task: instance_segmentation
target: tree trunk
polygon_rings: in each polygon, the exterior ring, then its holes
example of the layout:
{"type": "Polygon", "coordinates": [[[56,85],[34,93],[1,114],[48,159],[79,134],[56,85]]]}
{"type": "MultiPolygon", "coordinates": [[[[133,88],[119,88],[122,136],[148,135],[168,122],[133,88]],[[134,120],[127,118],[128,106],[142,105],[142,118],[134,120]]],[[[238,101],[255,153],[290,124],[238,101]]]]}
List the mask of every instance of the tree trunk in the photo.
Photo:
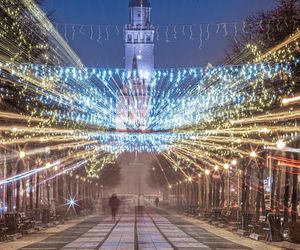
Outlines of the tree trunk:
{"type": "Polygon", "coordinates": [[[272,172],[272,176],[271,181],[272,181],[271,186],[271,193],[270,197],[271,201],[271,211],[274,211],[275,205],[275,194],[277,173],[277,163],[276,165],[274,161],[274,163],[272,172]]]}
{"type": "MultiPolygon", "coordinates": [[[[284,219],[283,226],[286,227],[288,223],[289,215],[289,207],[290,189],[290,184],[291,186],[290,179],[290,171],[291,171],[290,167],[286,167],[286,171],[285,176],[286,176],[285,180],[285,184],[284,201],[284,219]]],[[[290,153],[287,155],[290,156],[290,153]]],[[[288,158],[290,158],[289,156],[288,158]]]]}
{"type": "Polygon", "coordinates": [[[209,187],[209,209],[211,209],[212,203],[212,196],[213,189],[212,185],[213,187],[212,176],[210,176],[209,187]]]}
{"type": "Polygon", "coordinates": [[[246,169],[244,164],[242,164],[242,191],[241,206],[241,213],[244,214],[245,210],[245,206],[246,198],[245,200],[246,194],[246,169]]]}
{"type": "Polygon", "coordinates": [[[217,180],[216,185],[216,207],[220,207],[220,180],[217,180]]]}
{"type": "Polygon", "coordinates": [[[292,194],[291,203],[292,207],[291,218],[292,222],[296,222],[297,218],[297,192],[298,176],[298,168],[293,168],[293,183],[292,194]]]}
{"type": "Polygon", "coordinates": [[[202,176],[200,176],[198,180],[198,199],[199,203],[197,204],[199,204],[199,208],[202,209],[203,207],[203,201],[202,196],[203,198],[202,187],[202,176]]]}
{"type": "Polygon", "coordinates": [[[225,197],[225,186],[224,179],[224,175],[222,175],[221,178],[221,202],[220,207],[222,208],[224,207],[225,197]]]}
{"type": "Polygon", "coordinates": [[[35,187],[36,191],[35,189],[36,193],[36,205],[35,203],[36,212],[38,212],[39,206],[39,190],[40,192],[39,183],[39,173],[36,173],[36,189],[35,187]]]}
{"type": "MultiPolygon", "coordinates": [[[[298,179],[299,169],[295,167],[294,169],[293,167],[293,184],[292,197],[291,201],[292,205],[292,209],[291,218],[292,222],[296,222],[297,218],[297,209],[298,197],[297,191],[298,179]]],[[[299,160],[299,155],[298,153],[294,153],[294,158],[295,160],[299,160]]],[[[297,145],[293,145],[296,146],[297,148],[297,145]]]]}
{"type": "MultiPolygon", "coordinates": [[[[20,211],[21,209],[21,180],[17,180],[16,183],[16,202],[15,207],[16,205],[16,211],[20,211]]],[[[19,160],[17,164],[16,174],[21,174],[24,169],[24,165],[23,160],[19,160]]]]}
{"type": "Polygon", "coordinates": [[[17,180],[16,183],[16,211],[20,211],[20,203],[21,205],[20,198],[20,193],[21,189],[20,191],[21,184],[21,180],[17,180]]]}
{"type": "Polygon", "coordinates": [[[278,170],[277,181],[276,196],[275,209],[277,214],[281,213],[280,212],[281,200],[281,193],[282,179],[281,181],[282,175],[282,170],[278,168],[280,167],[277,164],[278,170]]]}
{"type": "Polygon", "coordinates": [[[258,184],[257,190],[256,203],[255,212],[255,216],[258,221],[260,214],[261,197],[261,175],[260,170],[259,168],[257,172],[258,184]]]}
{"type": "Polygon", "coordinates": [[[261,205],[262,215],[265,215],[266,209],[265,200],[265,196],[264,181],[264,171],[265,167],[264,165],[258,170],[260,171],[261,179],[260,178],[261,183],[260,188],[261,186],[261,205]]]}
{"type": "Polygon", "coordinates": [[[247,165],[246,172],[247,172],[246,175],[246,179],[245,196],[245,213],[249,213],[250,209],[249,199],[250,193],[250,181],[252,169],[252,167],[250,164],[248,167],[247,165]]]}

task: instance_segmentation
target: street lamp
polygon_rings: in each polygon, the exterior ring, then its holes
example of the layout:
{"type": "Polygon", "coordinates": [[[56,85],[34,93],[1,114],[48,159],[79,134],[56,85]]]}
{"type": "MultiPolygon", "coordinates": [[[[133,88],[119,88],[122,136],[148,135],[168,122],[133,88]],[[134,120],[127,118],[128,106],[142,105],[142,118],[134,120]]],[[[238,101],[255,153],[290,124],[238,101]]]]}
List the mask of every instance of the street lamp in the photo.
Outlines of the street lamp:
{"type": "Polygon", "coordinates": [[[207,175],[211,174],[210,173],[210,172],[207,168],[205,171],[206,176],[207,175]]]}
{"type": "Polygon", "coordinates": [[[276,145],[279,150],[281,150],[285,148],[286,146],[286,142],[282,140],[280,140],[276,142],[276,145]]]}
{"type": "Polygon", "coordinates": [[[26,153],[24,151],[20,151],[19,154],[19,158],[22,159],[26,156],[26,153]]]}
{"type": "Polygon", "coordinates": [[[257,153],[254,151],[253,150],[250,154],[250,155],[252,158],[256,158],[257,157],[257,153]]]}
{"type": "Polygon", "coordinates": [[[227,163],[224,164],[224,169],[227,170],[229,169],[230,165],[227,163]]]}

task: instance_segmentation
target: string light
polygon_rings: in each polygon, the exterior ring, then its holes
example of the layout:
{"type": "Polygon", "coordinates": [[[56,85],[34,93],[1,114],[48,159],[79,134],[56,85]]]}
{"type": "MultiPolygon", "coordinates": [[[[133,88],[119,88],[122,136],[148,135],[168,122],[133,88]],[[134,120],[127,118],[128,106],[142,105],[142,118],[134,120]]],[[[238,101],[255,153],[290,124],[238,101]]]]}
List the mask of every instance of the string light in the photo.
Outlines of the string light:
{"type": "MultiPolygon", "coordinates": [[[[294,104],[296,97],[291,97],[296,85],[293,79],[293,68],[300,63],[293,53],[299,48],[298,40],[300,36],[300,31],[266,53],[262,53],[256,45],[250,44],[246,47],[254,57],[254,62],[240,65],[210,66],[199,68],[157,69],[153,72],[137,72],[114,68],[84,68],[79,59],[40,11],[32,1],[24,1],[25,10],[18,9],[13,13],[4,6],[4,10],[14,24],[10,26],[2,20],[2,26],[0,44],[9,54],[0,57],[0,79],[5,85],[0,90],[1,103],[18,96],[16,103],[24,108],[24,113],[0,112],[0,118],[10,121],[18,121],[18,126],[0,126],[0,130],[4,135],[0,140],[1,146],[30,143],[40,145],[33,149],[19,152],[19,159],[29,156],[69,150],[68,157],[60,159],[60,163],[49,163],[43,166],[39,163],[36,169],[2,180],[3,185],[18,179],[26,178],[37,172],[55,170],[48,179],[78,168],[84,167],[88,177],[93,178],[98,176],[107,165],[115,163],[119,155],[124,152],[147,152],[151,155],[161,154],[175,170],[183,174],[187,181],[192,181],[191,172],[210,174],[212,170],[218,171],[220,165],[229,170],[229,162],[236,166],[239,158],[248,157],[256,158],[257,154],[254,150],[249,154],[244,145],[268,146],[275,145],[273,138],[280,132],[295,138],[294,133],[299,130],[295,120],[299,115],[299,110],[281,111],[273,108],[284,104],[294,104]],[[39,23],[39,28],[47,35],[41,39],[34,49],[43,53],[43,60],[34,57],[28,65],[27,51],[33,58],[34,51],[27,49],[26,27],[18,21],[23,12],[33,24],[39,23]],[[10,37],[13,32],[21,35],[12,46],[10,37]],[[278,90],[274,92],[270,82],[278,83],[278,90]],[[64,163],[71,161],[70,167],[64,163]],[[58,146],[46,146],[54,143],[58,146]],[[75,65],[68,67],[62,65],[75,65]]],[[[178,39],[180,27],[183,35],[193,39],[199,35],[201,48],[203,41],[209,39],[213,24],[176,26],[172,29],[166,26],[160,27],[161,33],[165,32],[166,40],[178,39]]],[[[89,26],[88,32],[85,26],[70,25],[64,25],[64,35],[67,39],[71,30],[73,41],[76,35],[87,33],[91,39],[100,42],[110,39],[112,29],[115,34],[120,34],[119,27],[89,26]]],[[[221,23],[216,26],[219,33],[227,37],[233,28],[235,41],[239,27],[237,23],[221,23]]],[[[285,148],[285,141],[275,143],[278,148],[285,148]]],[[[17,158],[18,154],[7,156],[9,160],[17,158]]],[[[75,175],[77,180],[88,181],[75,175]]],[[[159,39],[159,26],[157,28],[157,39],[159,39]]],[[[247,29],[245,22],[243,30],[247,29]]]]}

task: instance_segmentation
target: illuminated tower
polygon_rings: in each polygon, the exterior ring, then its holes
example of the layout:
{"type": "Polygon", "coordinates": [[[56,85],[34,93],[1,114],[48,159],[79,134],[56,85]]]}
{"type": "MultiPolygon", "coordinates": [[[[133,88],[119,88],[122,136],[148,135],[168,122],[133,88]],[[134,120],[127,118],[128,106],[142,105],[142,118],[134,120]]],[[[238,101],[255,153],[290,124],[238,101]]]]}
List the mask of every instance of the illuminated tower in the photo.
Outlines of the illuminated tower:
{"type": "Polygon", "coordinates": [[[136,56],[137,61],[139,77],[147,81],[152,75],[154,70],[154,29],[150,21],[151,9],[150,0],[130,0],[129,5],[129,23],[125,29],[125,66],[126,70],[131,71],[132,69],[133,61],[136,56]]]}
{"type": "MultiPolygon", "coordinates": [[[[151,12],[150,0],[129,0],[129,23],[125,29],[125,69],[132,74],[125,74],[129,77],[122,87],[122,92],[117,103],[116,128],[118,131],[122,131],[138,133],[142,133],[149,130],[148,122],[150,105],[149,106],[151,83],[151,79],[154,72],[154,29],[150,21],[150,10],[151,12]]],[[[115,191],[121,195],[136,194],[153,195],[157,196],[158,190],[154,189],[150,186],[147,178],[151,167],[151,163],[153,159],[151,154],[137,153],[143,150],[139,148],[138,142],[133,145],[135,153],[123,153],[120,159],[122,180],[115,191]]]]}
{"type": "Polygon", "coordinates": [[[125,32],[125,67],[126,71],[131,72],[128,82],[123,86],[122,93],[117,104],[116,127],[119,130],[147,130],[148,126],[149,110],[149,92],[151,85],[151,78],[154,71],[154,29],[150,21],[150,16],[151,8],[149,0],[130,0],[129,5],[129,24],[126,25],[125,32]],[[133,72],[137,72],[134,75],[133,72]]]}

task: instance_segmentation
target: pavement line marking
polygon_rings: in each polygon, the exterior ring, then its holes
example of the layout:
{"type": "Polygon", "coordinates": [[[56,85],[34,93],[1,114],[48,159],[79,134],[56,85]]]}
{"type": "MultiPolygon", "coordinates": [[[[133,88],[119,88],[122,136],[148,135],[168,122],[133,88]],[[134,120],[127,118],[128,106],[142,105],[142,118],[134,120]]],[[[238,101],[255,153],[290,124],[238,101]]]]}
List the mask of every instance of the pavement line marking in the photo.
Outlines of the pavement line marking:
{"type": "Polygon", "coordinates": [[[116,227],[120,221],[122,217],[122,215],[115,223],[114,225],[109,232],[104,238],[97,246],[96,249],[100,249],[100,248],[103,244],[109,237],[112,232],[116,227]]]}

